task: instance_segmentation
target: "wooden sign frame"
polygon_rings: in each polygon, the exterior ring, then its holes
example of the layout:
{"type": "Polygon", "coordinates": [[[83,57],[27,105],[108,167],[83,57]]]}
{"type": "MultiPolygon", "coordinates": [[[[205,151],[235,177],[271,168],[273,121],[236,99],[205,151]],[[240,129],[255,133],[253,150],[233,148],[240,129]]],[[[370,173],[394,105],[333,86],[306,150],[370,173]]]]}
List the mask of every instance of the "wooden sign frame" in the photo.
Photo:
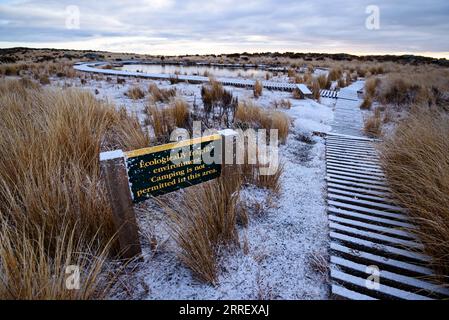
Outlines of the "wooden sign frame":
{"type": "MultiPolygon", "coordinates": [[[[221,140],[221,161],[220,166],[233,160],[235,139],[238,134],[235,130],[227,129],[218,132],[218,134],[152,147],[126,152],[119,150],[100,153],[100,165],[102,174],[107,190],[109,200],[111,205],[114,225],[116,229],[120,248],[120,256],[125,259],[131,259],[141,255],[141,247],[139,239],[138,227],[134,210],[135,197],[133,197],[133,193],[136,189],[133,188],[128,175],[130,165],[127,159],[136,158],[187,146],[221,140]]],[[[201,179],[191,184],[182,187],[185,187],[207,181],[212,179],[201,179]]],[[[181,187],[173,189],[169,192],[181,189],[181,187]]]]}

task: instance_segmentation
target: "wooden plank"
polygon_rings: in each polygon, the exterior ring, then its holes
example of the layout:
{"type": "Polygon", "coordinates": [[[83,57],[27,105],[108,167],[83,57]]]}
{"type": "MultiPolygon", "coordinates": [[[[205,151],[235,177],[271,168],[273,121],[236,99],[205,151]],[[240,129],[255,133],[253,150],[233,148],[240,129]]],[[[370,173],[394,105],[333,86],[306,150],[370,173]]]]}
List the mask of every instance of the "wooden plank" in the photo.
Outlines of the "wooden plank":
{"type": "Polygon", "coordinates": [[[349,149],[355,151],[375,153],[377,153],[377,151],[370,146],[349,145],[337,143],[333,143],[328,141],[326,143],[326,147],[330,147],[334,149],[339,149],[345,151],[346,151],[349,149]]]}
{"type": "Polygon", "coordinates": [[[348,191],[337,189],[330,187],[328,187],[328,194],[337,194],[347,196],[358,199],[362,199],[371,200],[377,202],[395,205],[395,202],[390,198],[382,197],[371,195],[364,194],[357,192],[348,191]]]}
{"type": "Polygon", "coordinates": [[[362,179],[374,180],[382,182],[386,182],[386,178],[384,177],[362,173],[346,172],[348,171],[341,170],[337,170],[330,168],[327,171],[329,175],[337,175],[343,177],[361,178],[362,179]]]}
{"type": "Polygon", "coordinates": [[[330,222],[329,227],[339,232],[344,232],[349,233],[355,236],[361,236],[365,238],[368,238],[375,241],[381,241],[391,243],[389,244],[404,246],[421,250],[423,250],[423,245],[415,241],[405,240],[395,237],[385,235],[368,231],[361,230],[356,228],[345,226],[334,222],[330,222]]]}
{"type": "Polygon", "coordinates": [[[350,191],[352,191],[360,194],[361,196],[366,195],[371,195],[386,198],[386,202],[389,199],[393,200],[395,198],[390,193],[381,191],[371,190],[343,185],[337,184],[330,182],[326,185],[329,187],[341,190],[350,191]]]}
{"type": "Polygon", "coordinates": [[[337,240],[352,244],[358,247],[363,247],[369,250],[375,250],[383,252],[385,254],[391,254],[420,261],[424,263],[430,261],[430,258],[426,255],[407,250],[400,249],[398,248],[383,244],[376,243],[371,241],[364,240],[359,238],[353,237],[343,234],[337,232],[331,231],[330,233],[330,237],[337,240]]]}
{"type": "Polygon", "coordinates": [[[378,208],[392,211],[405,213],[407,211],[406,210],[400,207],[393,205],[365,200],[352,197],[343,196],[334,194],[332,193],[328,193],[328,198],[331,199],[349,202],[351,203],[355,203],[359,205],[363,205],[369,207],[374,207],[378,208]]]}
{"type": "Polygon", "coordinates": [[[358,212],[365,214],[378,216],[390,218],[405,221],[409,221],[409,217],[405,215],[398,213],[389,212],[380,210],[373,209],[356,205],[345,203],[346,202],[336,201],[328,199],[327,201],[330,206],[332,206],[345,209],[346,210],[350,210],[358,212]]]}
{"type": "Polygon", "coordinates": [[[343,215],[352,218],[363,220],[370,223],[376,223],[385,225],[389,226],[400,227],[405,228],[411,230],[417,228],[411,224],[400,221],[388,219],[370,215],[359,213],[338,208],[329,207],[327,212],[333,213],[339,215],[343,215]]]}
{"type": "Polygon", "coordinates": [[[331,290],[332,294],[338,297],[351,300],[376,300],[378,299],[356,292],[348,289],[344,287],[337,284],[332,284],[331,286],[331,290]]]}
{"type": "MultiPolygon", "coordinates": [[[[445,288],[441,286],[428,281],[426,281],[412,277],[399,274],[384,270],[380,270],[380,280],[382,283],[382,279],[386,279],[415,288],[419,290],[423,290],[427,291],[431,293],[438,293],[449,297],[449,289],[445,288]]],[[[357,271],[357,272],[366,273],[368,265],[359,264],[336,256],[331,256],[331,263],[340,266],[357,271]]]]}
{"type": "Polygon", "coordinates": [[[332,173],[328,173],[326,177],[337,179],[341,181],[346,181],[359,183],[363,183],[374,188],[382,187],[387,189],[390,190],[386,184],[381,181],[369,179],[360,178],[348,177],[350,176],[337,175],[332,173]]]}
{"type": "Polygon", "coordinates": [[[381,268],[391,267],[405,271],[417,274],[424,276],[433,276],[433,271],[426,267],[394,259],[388,257],[380,256],[376,254],[369,253],[364,251],[346,247],[335,242],[331,242],[330,247],[333,251],[350,256],[358,257],[358,259],[365,260],[369,261],[377,265],[381,268]]]}
{"type": "Polygon", "coordinates": [[[351,181],[344,180],[336,178],[330,177],[329,176],[325,179],[329,182],[336,183],[336,184],[352,186],[363,188],[365,188],[369,190],[376,190],[380,191],[391,192],[391,190],[387,187],[380,186],[376,185],[363,183],[351,181]]]}
{"type": "Polygon", "coordinates": [[[326,154],[326,160],[334,160],[339,161],[345,163],[349,163],[361,165],[366,166],[372,166],[379,167],[379,162],[377,161],[362,159],[357,159],[359,158],[340,156],[336,155],[326,154]]]}
{"type": "Polygon", "coordinates": [[[362,137],[358,137],[350,136],[342,134],[335,133],[331,132],[332,133],[328,133],[328,137],[332,139],[332,138],[337,140],[352,141],[354,140],[359,141],[367,141],[371,142],[380,141],[382,140],[372,138],[362,137]]]}
{"type": "Polygon", "coordinates": [[[327,150],[326,151],[326,157],[335,157],[338,159],[356,160],[356,161],[360,162],[364,162],[374,164],[378,164],[379,160],[377,158],[368,156],[361,156],[363,155],[358,156],[349,154],[345,154],[334,152],[327,150]]]}
{"type": "Polygon", "coordinates": [[[331,163],[326,163],[326,168],[348,172],[369,174],[372,175],[376,175],[380,177],[385,177],[384,173],[380,170],[378,170],[354,166],[347,165],[343,165],[331,163]]]}
{"type": "Polygon", "coordinates": [[[346,148],[338,147],[330,145],[326,145],[327,150],[348,155],[359,155],[368,156],[374,158],[379,159],[378,153],[376,151],[370,150],[357,150],[354,148],[346,148]]]}
{"type": "Polygon", "coordinates": [[[331,158],[327,158],[326,160],[327,164],[333,164],[341,166],[346,166],[351,167],[360,168],[360,170],[376,170],[380,172],[383,172],[382,168],[380,165],[372,164],[366,164],[358,162],[347,161],[339,160],[335,160],[331,158]]]}
{"type": "Polygon", "coordinates": [[[334,221],[339,223],[353,226],[358,228],[362,228],[372,230],[384,234],[388,234],[392,235],[399,236],[417,241],[416,237],[412,234],[404,230],[391,227],[385,227],[370,223],[361,222],[357,220],[349,219],[344,218],[330,214],[329,216],[329,220],[334,221]]]}
{"type": "MultiPolygon", "coordinates": [[[[388,296],[402,299],[411,300],[432,300],[431,298],[413,293],[405,291],[382,284],[381,283],[378,290],[372,289],[373,291],[377,291],[388,296]]],[[[366,287],[366,279],[360,278],[338,270],[331,268],[331,277],[337,280],[342,281],[357,287],[362,288],[367,291],[371,290],[366,287]]]]}

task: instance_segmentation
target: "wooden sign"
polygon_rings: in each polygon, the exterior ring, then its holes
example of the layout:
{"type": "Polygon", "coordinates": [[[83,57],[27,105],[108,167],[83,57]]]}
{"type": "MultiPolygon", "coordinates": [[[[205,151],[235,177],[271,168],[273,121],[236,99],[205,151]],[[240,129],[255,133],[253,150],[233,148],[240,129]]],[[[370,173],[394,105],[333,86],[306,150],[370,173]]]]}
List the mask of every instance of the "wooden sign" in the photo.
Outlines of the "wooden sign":
{"type": "MultiPolygon", "coordinates": [[[[102,174],[107,190],[111,206],[114,224],[117,231],[117,237],[121,250],[121,256],[126,259],[133,259],[141,255],[141,249],[137,223],[133,208],[134,204],[147,199],[153,196],[157,196],[214,179],[220,176],[222,168],[221,162],[229,156],[223,152],[224,146],[228,147],[228,141],[233,145],[237,132],[226,128],[218,134],[194,139],[126,152],[119,150],[100,153],[100,162],[102,174]]],[[[233,148],[231,148],[231,159],[233,159],[233,148]]]]}
{"type": "Polygon", "coordinates": [[[221,137],[219,134],[204,137],[137,150],[125,153],[125,159],[133,202],[136,203],[146,200],[152,196],[158,196],[204,182],[214,179],[220,176],[221,172],[221,137]],[[205,155],[207,155],[208,164],[204,159],[205,155]],[[210,161],[215,158],[219,161],[210,161]]]}

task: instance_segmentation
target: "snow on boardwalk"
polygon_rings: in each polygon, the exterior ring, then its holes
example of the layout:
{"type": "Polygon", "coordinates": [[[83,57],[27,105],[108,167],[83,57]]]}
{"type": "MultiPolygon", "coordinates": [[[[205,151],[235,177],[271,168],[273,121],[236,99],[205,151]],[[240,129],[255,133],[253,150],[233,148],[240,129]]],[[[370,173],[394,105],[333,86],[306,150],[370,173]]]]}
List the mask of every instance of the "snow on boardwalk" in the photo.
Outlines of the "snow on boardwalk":
{"type": "MultiPolygon", "coordinates": [[[[160,73],[162,74],[154,73],[146,73],[109,69],[104,69],[100,68],[108,63],[103,62],[91,62],[89,63],[82,63],[74,65],[74,69],[79,71],[96,73],[108,75],[135,77],[160,80],[169,80],[173,78],[177,81],[196,83],[206,83],[210,81],[209,77],[189,75],[175,75],[160,73]]],[[[224,85],[248,88],[253,88],[256,82],[257,81],[249,79],[231,78],[219,77],[215,79],[224,85]]],[[[291,92],[297,88],[297,85],[293,83],[269,81],[261,81],[262,86],[267,89],[272,90],[289,91],[291,92]]]]}
{"type": "Polygon", "coordinates": [[[363,87],[364,83],[363,81],[357,81],[351,85],[342,89],[338,92],[336,105],[335,106],[335,111],[334,122],[332,125],[332,132],[356,136],[363,136],[363,118],[362,113],[359,107],[361,102],[357,95],[357,90],[363,87]]]}
{"type": "Polygon", "coordinates": [[[328,133],[326,140],[326,168],[328,213],[331,244],[330,272],[332,284],[331,292],[334,296],[350,299],[407,299],[420,300],[435,298],[444,298],[449,296],[449,290],[437,285],[430,280],[435,275],[428,265],[430,258],[423,254],[423,246],[411,231],[415,227],[407,215],[406,211],[396,204],[381,167],[375,145],[377,141],[363,137],[361,128],[362,116],[359,108],[360,102],[354,93],[361,83],[342,90],[342,97],[337,101],[333,131],[338,133],[328,133]],[[379,276],[379,287],[371,280],[379,276]]]}

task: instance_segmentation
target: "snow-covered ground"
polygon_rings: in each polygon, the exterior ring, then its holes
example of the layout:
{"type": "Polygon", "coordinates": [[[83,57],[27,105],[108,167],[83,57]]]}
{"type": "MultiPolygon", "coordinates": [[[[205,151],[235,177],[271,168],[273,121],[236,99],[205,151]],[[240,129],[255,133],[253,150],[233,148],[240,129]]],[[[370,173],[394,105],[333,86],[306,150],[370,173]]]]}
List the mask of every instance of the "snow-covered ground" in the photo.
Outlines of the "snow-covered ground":
{"type": "MultiPolygon", "coordinates": [[[[281,193],[270,201],[266,201],[268,191],[252,188],[244,190],[242,196],[249,202],[262,204],[263,215],[251,215],[248,227],[239,230],[240,240],[249,250],[237,250],[224,253],[220,263],[219,282],[215,287],[195,280],[189,270],[176,258],[176,249],[167,232],[163,214],[141,205],[137,209],[143,236],[145,259],[133,272],[121,279],[116,294],[116,298],[153,299],[327,299],[329,289],[325,273],[321,269],[327,266],[317,266],[316,257],[325,257],[328,249],[328,235],[324,193],[325,179],[324,144],[322,138],[311,135],[312,131],[329,131],[333,116],[333,99],[322,99],[321,104],[311,100],[291,100],[291,93],[264,90],[262,97],[256,100],[257,105],[270,108],[275,100],[290,99],[293,107],[284,111],[293,119],[291,131],[286,144],[280,148],[280,158],[284,165],[281,193]],[[146,239],[154,236],[159,244],[156,253],[152,252],[146,239]]],[[[77,80],[72,80],[71,85],[93,91],[99,98],[112,102],[137,114],[143,123],[146,100],[131,100],[123,94],[132,86],[138,86],[146,90],[152,81],[163,87],[171,87],[169,82],[126,78],[125,85],[117,85],[114,76],[112,81],[90,80],[83,85],[77,80]]],[[[179,95],[191,104],[201,102],[201,85],[175,84],[179,95]]],[[[252,99],[252,91],[240,88],[226,87],[241,99],[252,99]]],[[[62,86],[67,80],[52,83],[62,86]]]]}

